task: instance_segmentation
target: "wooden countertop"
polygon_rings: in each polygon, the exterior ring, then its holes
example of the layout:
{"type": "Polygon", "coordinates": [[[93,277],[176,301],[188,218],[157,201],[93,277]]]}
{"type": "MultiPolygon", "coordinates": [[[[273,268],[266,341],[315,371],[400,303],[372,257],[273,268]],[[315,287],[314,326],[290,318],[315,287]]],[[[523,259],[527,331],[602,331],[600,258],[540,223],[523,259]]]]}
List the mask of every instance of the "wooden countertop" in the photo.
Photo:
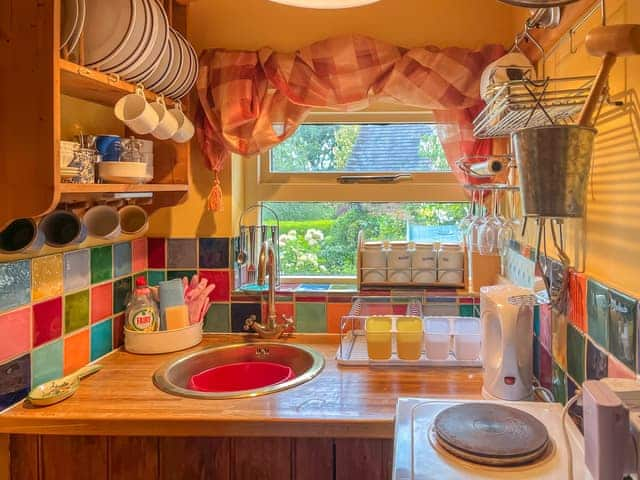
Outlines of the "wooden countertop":
{"type": "Polygon", "coordinates": [[[73,397],[50,407],[36,408],[24,401],[0,415],[0,433],[80,435],[248,436],[393,438],[393,422],[397,397],[402,396],[480,398],[482,374],[479,368],[383,368],[341,367],[334,361],[339,337],[327,335],[300,335],[284,341],[312,346],[326,357],[325,369],[310,382],[286,391],[255,398],[226,400],[201,400],[177,397],[160,391],[152,384],[151,375],[163,363],[201,348],[246,341],[254,338],[240,335],[215,335],[206,337],[201,345],[190,350],[164,355],[141,356],[117,351],[99,361],[105,367],[99,372],[83,380],[79,389],[73,397]]]}

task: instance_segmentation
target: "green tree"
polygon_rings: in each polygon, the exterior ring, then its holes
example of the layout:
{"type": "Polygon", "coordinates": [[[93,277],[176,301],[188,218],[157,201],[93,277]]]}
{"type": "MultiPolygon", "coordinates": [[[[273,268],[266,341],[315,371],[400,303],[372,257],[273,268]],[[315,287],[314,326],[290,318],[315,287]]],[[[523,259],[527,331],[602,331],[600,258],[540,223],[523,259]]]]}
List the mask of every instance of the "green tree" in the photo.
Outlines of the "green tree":
{"type": "Polygon", "coordinates": [[[435,131],[430,132],[432,133],[425,134],[420,138],[419,152],[419,156],[425,158],[432,160],[432,169],[438,171],[449,171],[450,167],[447,161],[445,153],[441,143],[435,131]]]}

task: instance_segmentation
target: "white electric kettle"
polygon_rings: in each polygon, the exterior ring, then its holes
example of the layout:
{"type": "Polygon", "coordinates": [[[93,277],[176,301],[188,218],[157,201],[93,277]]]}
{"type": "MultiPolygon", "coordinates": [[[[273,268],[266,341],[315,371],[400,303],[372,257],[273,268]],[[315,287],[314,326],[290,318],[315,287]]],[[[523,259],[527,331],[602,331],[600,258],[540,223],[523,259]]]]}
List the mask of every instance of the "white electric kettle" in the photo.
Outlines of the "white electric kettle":
{"type": "Polygon", "coordinates": [[[480,302],[482,330],[482,353],[484,373],[483,397],[487,399],[512,401],[531,400],[533,396],[533,307],[530,301],[511,303],[508,299],[531,298],[533,290],[510,284],[481,287],[480,302]]]}

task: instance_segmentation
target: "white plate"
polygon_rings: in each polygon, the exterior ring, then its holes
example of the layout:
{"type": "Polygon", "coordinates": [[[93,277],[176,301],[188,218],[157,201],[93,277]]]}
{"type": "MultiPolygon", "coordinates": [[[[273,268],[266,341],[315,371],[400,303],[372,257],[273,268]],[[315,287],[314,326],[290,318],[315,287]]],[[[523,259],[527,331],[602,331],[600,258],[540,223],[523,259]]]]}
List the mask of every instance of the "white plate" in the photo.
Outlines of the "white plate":
{"type": "Polygon", "coordinates": [[[194,68],[190,80],[187,85],[182,91],[178,92],[175,96],[176,99],[180,99],[189,93],[193,88],[196,84],[199,72],[199,59],[195,51],[190,44],[190,50],[193,60],[194,68]]]}
{"type": "Polygon", "coordinates": [[[179,32],[175,31],[177,37],[179,41],[182,53],[182,59],[183,57],[182,65],[176,78],[173,83],[166,88],[163,93],[170,98],[174,98],[175,93],[182,91],[187,84],[191,77],[192,72],[195,68],[188,43],[179,32]]]}
{"type": "Polygon", "coordinates": [[[86,13],[84,43],[86,65],[92,67],[100,67],[105,62],[117,55],[124,47],[132,34],[138,7],[138,0],[112,0],[108,1],[100,0],[86,0],[86,13]]]}
{"type": "Polygon", "coordinates": [[[169,72],[175,56],[173,48],[173,44],[170,40],[171,35],[169,30],[167,37],[167,44],[162,56],[156,67],[153,70],[150,76],[145,80],[145,87],[151,90],[155,91],[155,87],[164,81],[169,72]]]}
{"type": "Polygon", "coordinates": [[[68,45],[68,51],[74,51],[78,43],[81,35],[83,31],[86,18],[86,5],[85,0],[78,0],[78,8],[79,6],[78,15],[78,20],[75,27],[72,35],[68,45]]]}
{"type": "Polygon", "coordinates": [[[158,26],[158,32],[153,42],[148,48],[148,54],[138,67],[134,69],[127,75],[127,79],[134,83],[143,82],[151,76],[163,57],[165,51],[168,47],[169,35],[169,25],[167,17],[163,7],[159,4],[157,0],[151,0],[151,7],[154,14],[154,21],[158,26]]]}
{"type": "Polygon", "coordinates": [[[164,80],[153,87],[149,86],[152,89],[157,93],[163,93],[174,83],[180,72],[181,68],[185,68],[181,43],[172,27],[170,30],[170,42],[172,42],[174,57],[172,62],[171,62],[169,70],[164,80]]]}
{"type": "Polygon", "coordinates": [[[61,49],[68,45],[71,39],[78,20],[79,11],[78,4],[78,0],[63,0],[61,3],[61,17],[60,40],[60,47],[61,49]]]}
{"type": "Polygon", "coordinates": [[[119,72],[125,79],[130,80],[134,72],[139,71],[147,59],[151,54],[152,49],[157,39],[160,32],[160,27],[161,15],[155,12],[153,6],[156,0],[144,0],[147,7],[147,27],[145,36],[140,46],[139,51],[135,59],[130,65],[119,72]]]}
{"type": "Polygon", "coordinates": [[[137,62],[145,47],[151,33],[152,27],[151,19],[152,15],[148,0],[135,0],[137,3],[137,14],[135,20],[132,34],[125,44],[122,50],[108,60],[102,63],[101,70],[121,74],[137,62]]]}

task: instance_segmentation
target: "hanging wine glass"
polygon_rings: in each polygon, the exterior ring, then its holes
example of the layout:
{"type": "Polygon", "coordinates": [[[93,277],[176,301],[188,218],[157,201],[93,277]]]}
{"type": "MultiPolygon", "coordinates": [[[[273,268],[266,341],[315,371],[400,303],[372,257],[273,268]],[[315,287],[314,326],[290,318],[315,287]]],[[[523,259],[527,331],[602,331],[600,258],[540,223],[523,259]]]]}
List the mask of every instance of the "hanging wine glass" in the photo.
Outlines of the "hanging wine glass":
{"type": "Polygon", "coordinates": [[[458,224],[458,227],[461,239],[462,242],[466,242],[466,236],[468,232],[469,227],[471,223],[475,217],[475,202],[476,194],[475,190],[472,190],[471,195],[471,202],[468,207],[466,216],[461,219],[458,224]]]}
{"type": "Polygon", "coordinates": [[[497,214],[497,191],[493,190],[492,193],[492,203],[491,214],[485,218],[484,222],[479,226],[477,234],[478,251],[482,255],[488,255],[495,254],[497,250],[497,244],[498,232],[502,224],[497,214]]]}
{"type": "Polygon", "coordinates": [[[478,234],[480,226],[484,223],[483,208],[482,200],[484,196],[482,190],[478,192],[478,199],[475,204],[475,214],[473,219],[469,225],[467,232],[467,247],[470,252],[478,252],[478,234]]]}

